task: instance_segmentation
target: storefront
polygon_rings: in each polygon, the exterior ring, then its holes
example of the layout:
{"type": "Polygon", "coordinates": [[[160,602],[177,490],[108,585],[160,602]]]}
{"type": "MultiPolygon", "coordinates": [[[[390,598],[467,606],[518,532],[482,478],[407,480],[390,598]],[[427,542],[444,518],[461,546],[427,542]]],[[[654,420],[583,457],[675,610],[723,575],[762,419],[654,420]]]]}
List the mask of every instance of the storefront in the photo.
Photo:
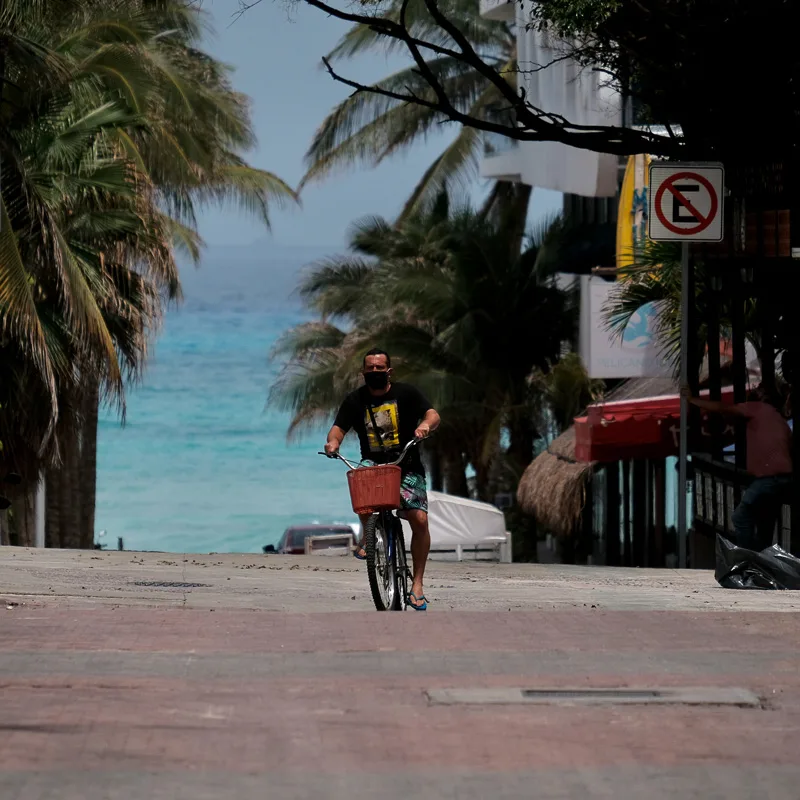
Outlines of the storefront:
{"type": "MultiPolygon", "coordinates": [[[[529,466],[519,486],[518,499],[522,509],[535,516],[540,526],[566,540],[561,549],[569,560],[581,563],[646,567],[677,567],[677,466],[680,398],[677,385],[672,379],[634,379],[621,384],[602,402],[591,406],[529,466]]],[[[713,566],[713,543],[715,532],[730,533],[735,486],[746,480],[730,455],[714,458],[714,447],[730,448],[736,439],[735,427],[697,416],[691,467],[695,475],[690,497],[690,519],[689,566],[707,568],[713,566]]],[[[777,541],[788,546],[788,509],[784,510],[777,541]]],[[[728,386],[719,393],[723,402],[733,402],[733,388],[728,386]]]]}
{"type": "Polygon", "coordinates": [[[679,398],[676,385],[671,379],[630,379],[611,392],[603,402],[589,407],[584,415],[575,420],[575,424],[535,459],[523,476],[518,493],[518,500],[523,510],[534,515],[539,525],[566,541],[560,550],[570,562],[595,564],[657,567],[670,565],[677,545],[673,540],[677,502],[676,445],[673,441],[673,429],[678,418],[679,398]]]}

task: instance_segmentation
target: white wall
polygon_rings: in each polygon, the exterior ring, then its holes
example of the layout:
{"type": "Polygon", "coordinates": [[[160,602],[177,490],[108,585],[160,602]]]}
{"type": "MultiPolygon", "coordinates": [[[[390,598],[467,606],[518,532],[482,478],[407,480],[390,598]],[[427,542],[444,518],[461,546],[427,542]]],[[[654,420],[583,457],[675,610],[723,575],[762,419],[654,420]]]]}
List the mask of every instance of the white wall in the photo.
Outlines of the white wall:
{"type": "Polygon", "coordinates": [[[512,20],[515,18],[516,0],[480,0],[480,15],[488,19],[501,20],[512,20]]]}
{"type": "MultiPolygon", "coordinates": [[[[565,46],[539,31],[525,29],[531,7],[526,3],[524,8],[517,5],[516,12],[520,78],[530,104],[546,112],[560,115],[573,123],[583,125],[621,125],[621,102],[618,94],[602,84],[607,79],[598,72],[583,68],[570,59],[550,64],[563,54],[565,46]],[[552,65],[538,71],[531,72],[546,63],[552,65]]],[[[589,197],[610,197],[615,195],[618,187],[618,158],[612,155],[595,153],[552,142],[521,142],[515,150],[485,159],[481,174],[487,178],[501,175],[519,175],[519,181],[529,185],[589,197]]],[[[507,7],[485,0],[486,16],[494,16],[507,7]]]]}

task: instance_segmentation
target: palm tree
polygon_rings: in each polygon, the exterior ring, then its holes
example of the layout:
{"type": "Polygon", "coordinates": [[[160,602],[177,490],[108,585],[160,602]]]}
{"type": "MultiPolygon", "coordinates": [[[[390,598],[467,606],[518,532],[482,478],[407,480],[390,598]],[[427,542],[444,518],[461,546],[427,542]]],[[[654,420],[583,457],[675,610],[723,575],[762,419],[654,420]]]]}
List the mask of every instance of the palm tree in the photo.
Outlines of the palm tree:
{"type": "MultiPolygon", "coordinates": [[[[333,109],[320,126],[307,153],[308,170],[301,186],[357,164],[376,165],[388,158],[404,151],[437,130],[442,118],[430,109],[401,103],[373,93],[355,93],[333,109]]],[[[400,218],[404,219],[430,205],[443,189],[453,190],[475,180],[483,153],[483,135],[474,129],[463,126],[454,141],[446,147],[426,171],[407,201],[400,218]]],[[[488,20],[480,16],[479,0],[446,0],[440,7],[492,66],[508,76],[513,84],[516,68],[516,36],[511,23],[488,20]]],[[[475,117],[491,114],[503,104],[499,91],[479,74],[445,56],[430,58],[427,62],[458,109],[475,117]]],[[[399,45],[388,42],[367,25],[355,25],[328,55],[330,61],[358,56],[370,52],[391,53],[399,45]]],[[[406,23],[410,31],[429,41],[449,45],[444,34],[430,17],[422,0],[411,0],[406,9],[406,23]]],[[[432,96],[432,89],[420,76],[414,64],[376,82],[382,88],[432,96]]],[[[520,209],[524,226],[531,189],[524,186],[507,186],[507,190],[491,194],[489,205],[514,201],[520,209]]],[[[398,0],[392,0],[380,16],[398,20],[403,3],[398,0]]]]}
{"type": "Polygon", "coordinates": [[[536,233],[525,252],[510,260],[504,224],[488,221],[470,209],[448,210],[446,198],[441,196],[430,212],[416,215],[395,226],[380,218],[359,222],[351,237],[352,255],[323,262],[304,280],[300,291],[308,307],[320,314],[321,321],[302,325],[288,332],[275,348],[275,356],[284,359],[284,368],[271,393],[271,402],[294,412],[289,435],[328,419],[345,392],[356,384],[362,354],[371,343],[380,343],[392,353],[398,379],[409,380],[420,386],[443,413],[444,425],[432,444],[450,477],[448,490],[463,489],[466,464],[475,467],[480,496],[489,495],[489,466],[502,449],[516,476],[529,464],[537,434],[530,411],[530,375],[537,369],[545,372],[557,358],[573,327],[567,296],[556,287],[547,268],[547,231],[536,233]],[[504,430],[511,439],[507,448],[501,448],[504,430]]]}
{"type": "MultiPolygon", "coordinates": [[[[169,226],[162,213],[138,196],[128,175],[127,163],[103,145],[106,129],[118,121],[121,110],[105,102],[96,108],[84,98],[65,96],[56,101],[38,98],[44,113],[30,116],[25,127],[11,129],[16,151],[4,184],[4,199],[14,211],[7,232],[23,263],[29,264],[36,316],[45,332],[49,358],[54,366],[56,437],[46,435],[54,415],[39,373],[26,368],[25,354],[13,339],[2,349],[0,363],[7,373],[3,388],[19,395],[8,421],[16,428],[9,433],[11,456],[27,475],[38,475],[39,461],[60,458],[66,467],[59,473],[79,486],[80,454],[89,445],[81,430],[86,398],[95,395],[102,380],[121,402],[123,370],[134,371],[144,347],[140,341],[145,319],[155,325],[161,310],[160,292],[176,284],[176,269],[168,244],[169,226]],[[46,235],[54,245],[50,252],[40,244],[46,235]],[[21,164],[27,171],[13,169],[21,164]]],[[[79,544],[77,511],[84,506],[70,490],[62,520],[72,532],[62,544],[79,544]]]]}
{"type": "MultiPolygon", "coordinates": [[[[128,91],[132,105],[142,110],[148,121],[146,128],[135,128],[122,140],[121,147],[143,170],[146,183],[153,188],[157,202],[173,214],[172,231],[196,259],[195,203],[237,202],[245,212],[254,214],[269,228],[269,207],[295,199],[295,195],[284,182],[271,173],[248,166],[238,154],[254,145],[255,139],[250,125],[248,100],[233,90],[227,68],[198,50],[198,41],[202,32],[197,9],[174,3],[149,21],[149,36],[135,35],[137,62],[146,66],[146,78],[137,86],[130,81],[119,87],[128,91]]],[[[96,438],[97,410],[96,403],[85,423],[85,437],[96,438]]],[[[86,463],[83,472],[93,477],[84,481],[92,495],[90,506],[94,508],[93,491],[94,463],[86,463]]],[[[137,3],[126,3],[132,7],[130,26],[142,25],[137,3]]],[[[94,462],[94,449],[89,449],[90,459],[94,462]]],[[[87,519],[85,530],[94,529],[87,519]]]]}
{"type": "Polygon", "coordinates": [[[90,546],[93,538],[94,474],[97,408],[101,393],[124,408],[124,378],[136,378],[146,357],[148,341],[163,314],[165,301],[178,298],[180,289],[174,253],[180,245],[197,259],[200,241],[194,228],[194,203],[237,200],[268,223],[268,203],[290,199],[293,192],[274,175],[250,168],[237,154],[253,142],[246,102],[231,89],[226,70],[199,50],[199,11],[184,3],[165,0],[113,0],[96,4],[55,0],[51,3],[13,3],[0,14],[0,75],[5,77],[0,98],[0,156],[3,162],[0,231],[0,314],[4,336],[0,344],[0,383],[2,387],[4,459],[26,467],[25,508],[32,480],[43,464],[50,467],[54,496],[65,495],[58,532],[52,538],[62,544],[90,546]],[[67,468],[52,472],[59,462],[67,468]]]}
{"type": "Polygon", "coordinates": [[[605,381],[590,378],[581,358],[577,353],[569,352],[564,355],[547,371],[536,370],[531,378],[532,393],[534,400],[534,411],[542,436],[542,445],[547,446],[555,438],[572,425],[575,418],[590,404],[596,401],[602,394],[605,388],[605,381]]]}

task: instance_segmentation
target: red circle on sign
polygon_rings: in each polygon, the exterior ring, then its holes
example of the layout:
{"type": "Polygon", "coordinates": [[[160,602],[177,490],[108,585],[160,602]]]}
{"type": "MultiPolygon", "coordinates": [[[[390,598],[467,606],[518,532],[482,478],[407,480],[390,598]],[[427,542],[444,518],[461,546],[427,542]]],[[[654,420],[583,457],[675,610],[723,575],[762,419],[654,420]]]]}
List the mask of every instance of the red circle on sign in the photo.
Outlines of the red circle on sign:
{"type": "Polygon", "coordinates": [[[715,190],[711,183],[703,176],[692,172],[681,172],[671,176],[660,185],[655,198],[655,212],[658,219],[667,229],[673,233],[687,236],[697,234],[705,230],[715,219],[719,204],[715,190]],[[661,207],[663,196],[668,189],[676,198],[700,220],[697,224],[689,228],[679,227],[665,217],[661,207]],[[676,181],[689,179],[695,181],[708,191],[711,202],[710,210],[705,217],[698,213],[687,198],[683,197],[673,186],[676,181]]]}

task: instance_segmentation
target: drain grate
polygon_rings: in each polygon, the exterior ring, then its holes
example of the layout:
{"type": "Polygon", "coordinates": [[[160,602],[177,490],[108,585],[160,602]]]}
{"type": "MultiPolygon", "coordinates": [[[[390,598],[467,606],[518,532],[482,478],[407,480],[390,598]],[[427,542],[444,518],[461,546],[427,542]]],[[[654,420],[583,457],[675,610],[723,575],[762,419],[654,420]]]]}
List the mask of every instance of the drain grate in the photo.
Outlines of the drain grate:
{"type": "Polygon", "coordinates": [[[524,699],[551,699],[555,700],[582,699],[653,699],[663,696],[663,692],[656,690],[603,689],[586,689],[564,690],[543,689],[539,690],[520,690],[524,699]]]}
{"type": "Polygon", "coordinates": [[[602,704],[644,704],[661,705],[668,704],[759,707],[760,698],[748,689],[733,687],[629,688],[569,688],[531,689],[504,687],[490,688],[474,688],[432,689],[427,692],[429,703],[442,705],[539,704],[593,705],[602,704]]]}
{"type": "Polygon", "coordinates": [[[209,584],[190,582],[184,582],[140,581],[136,581],[132,584],[139,587],[156,588],[194,588],[209,587],[209,584]]]}

